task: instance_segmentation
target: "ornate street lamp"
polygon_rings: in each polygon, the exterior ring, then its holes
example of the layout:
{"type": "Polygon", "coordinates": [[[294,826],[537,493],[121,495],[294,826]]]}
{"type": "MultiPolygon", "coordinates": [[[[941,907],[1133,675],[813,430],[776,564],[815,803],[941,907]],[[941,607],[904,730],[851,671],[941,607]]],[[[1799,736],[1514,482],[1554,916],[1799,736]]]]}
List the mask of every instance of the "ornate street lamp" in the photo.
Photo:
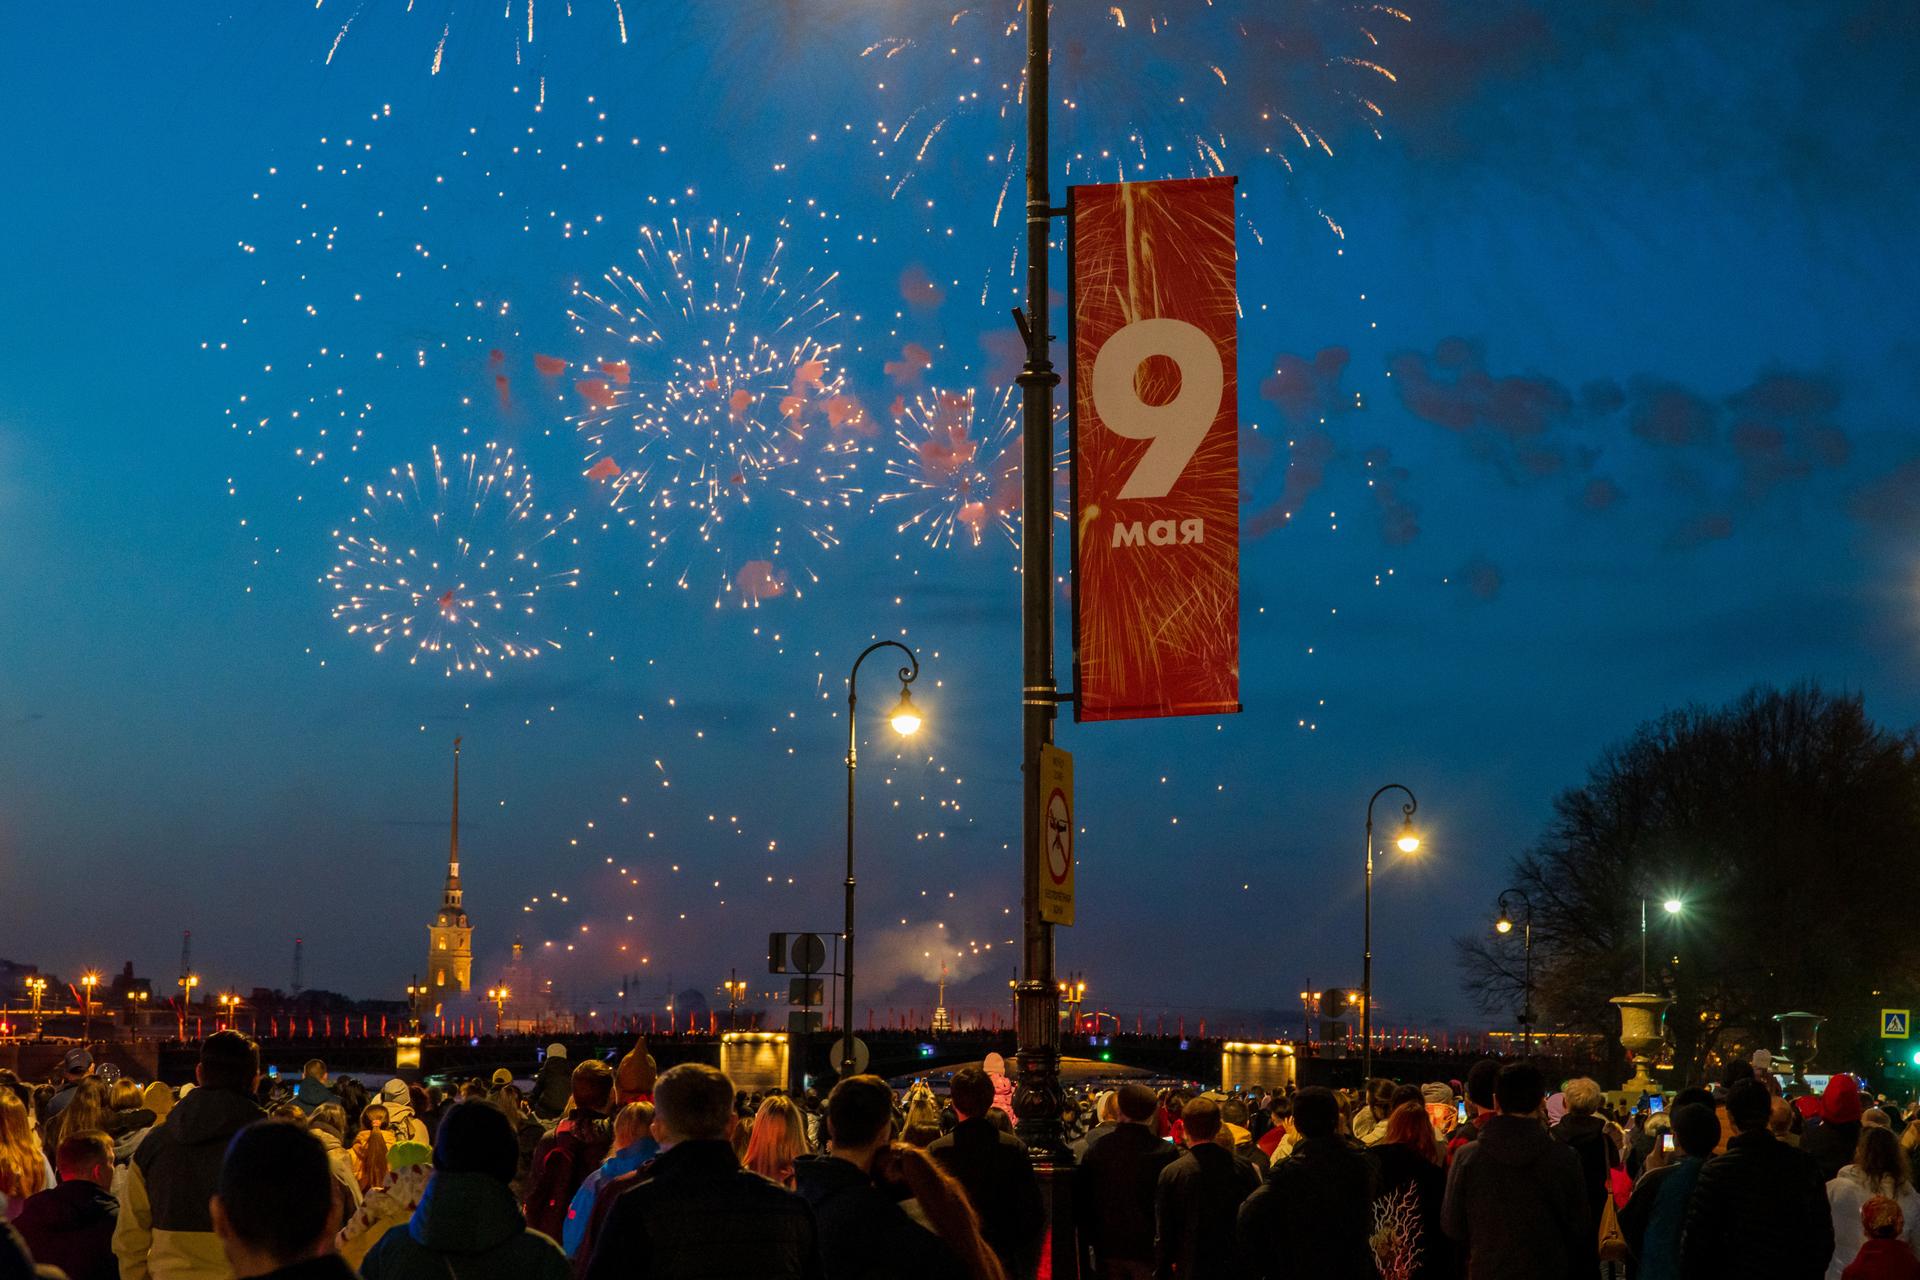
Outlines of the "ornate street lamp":
{"type": "Polygon", "coordinates": [[[1534,1015],[1533,1005],[1534,987],[1532,965],[1532,906],[1529,896],[1521,889],[1509,888],[1500,894],[1497,905],[1499,914],[1495,924],[1495,931],[1503,936],[1511,933],[1515,924],[1508,906],[1509,898],[1517,899],[1523,908],[1522,920],[1524,965],[1524,1011],[1521,1016],[1524,1039],[1524,1051],[1527,1056],[1532,1054],[1534,1015]]]}
{"type": "Polygon", "coordinates": [[[848,1077],[856,1073],[854,1036],[854,969],[855,875],[854,871],[855,783],[857,760],[857,676],[860,668],[868,656],[883,648],[895,648],[905,655],[909,665],[899,668],[900,698],[888,717],[894,730],[903,736],[910,736],[921,728],[922,718],[911,699],[909,686],[918,676],[918,658],[910,648],[894,640],[881,640],[867,647],[854,662],[848,680],[848,719],[846,829],[846,862],[842,975],[843,1009],[841,1074],[848,1077]]]}
{"type": "Polygon", "coordinates": [[[1361,996],[1361,1026],[1363,1046],[1363,1081],[1370,1082],[1372,1078],[1371,1068],[1372,1048],[1370,1033],[1371,997],[1371,892],[1374,872],[1373,807],[1382,794],[1396,790],[1406,794],[1407,800],[1403,807],[1403,825],[1394,842],[1401,852],[1411,855],[1420,849],[1421,839],[1412,820],[1417,808],[1417,801],[1410,789],[1401,784],[1387,784],[1374,793],[1367,806],[1364,908],[1364,948],[1361,996]]]}

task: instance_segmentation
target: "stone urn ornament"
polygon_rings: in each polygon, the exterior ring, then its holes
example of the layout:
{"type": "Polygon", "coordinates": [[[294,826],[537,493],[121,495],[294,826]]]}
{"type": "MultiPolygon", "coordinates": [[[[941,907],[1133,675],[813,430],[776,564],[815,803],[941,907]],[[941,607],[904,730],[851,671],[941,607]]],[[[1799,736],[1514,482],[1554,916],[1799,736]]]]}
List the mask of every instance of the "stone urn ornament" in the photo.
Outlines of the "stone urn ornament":
{"type": "Polygon", "coordinates": [[[1670,998],[1659,994],[1642,992],[1612,998],[1610,1002],[1619,1008],[1622,1024],[1619,1041],[1628,1052],[1635,1068],[1635,1075],[1621,1086],[1621,1092],[1643,1096],[1662,1091],[1650,1074],[1650,1067],[1665,1043],[1664,1017],[1672,1002],[1670,998]]]}
{"type": "Polygon", "coordinates": [[[1811,1066],[1818,1053],[1818,1032],[1825,1019],[1820,1015],[1798,1011],[1775,1015],[1773,1019],[1779,1029],[1779,1046],[1775,1053],[1774,1068],[1779,1069],[1782,1059],[1791,1066],[1791,1078],[1783,1091],[1795,1097],[1812,1092],[1805,1077],[1806,1069],[1811,1066]]]}

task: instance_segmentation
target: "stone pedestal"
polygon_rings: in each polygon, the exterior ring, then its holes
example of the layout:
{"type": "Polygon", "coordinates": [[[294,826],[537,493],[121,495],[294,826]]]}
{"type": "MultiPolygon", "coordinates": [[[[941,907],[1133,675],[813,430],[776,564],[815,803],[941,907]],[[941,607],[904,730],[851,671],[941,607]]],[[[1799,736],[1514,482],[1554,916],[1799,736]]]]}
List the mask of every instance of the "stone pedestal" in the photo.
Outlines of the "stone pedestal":
{"type": "Polygon", "coordinates": [[[1665,1044],[1664,1016],[1672,1002],[1667,996],[1642,992],[1613,998],[1610,1002],[1620,1009],[1622,1028],[1619,1040],[1629,1054],[1635,1069],[1635,1075],[1621,1086],[1621,1093],[1639,1096],[1660,1091],[1660,1086],[1651,1078],[1650,1069],[1659,1049],[1665,1044]]]}

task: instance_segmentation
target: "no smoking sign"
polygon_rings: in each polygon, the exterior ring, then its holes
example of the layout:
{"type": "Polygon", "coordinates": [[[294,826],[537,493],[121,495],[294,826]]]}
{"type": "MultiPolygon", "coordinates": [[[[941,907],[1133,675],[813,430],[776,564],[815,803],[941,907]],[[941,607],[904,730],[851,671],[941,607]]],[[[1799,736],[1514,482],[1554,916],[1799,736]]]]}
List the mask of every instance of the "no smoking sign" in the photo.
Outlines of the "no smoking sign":
{"type": "Polygon", "coordinates": [[[1042,748],[1038,781],[1043,798],[1040,864],[1039,909],[1041,920],[1058,925],[1073,926],[1075,913],[1075,868],[1072,758],[1069,753],[1049,745],[1042,748]]]}

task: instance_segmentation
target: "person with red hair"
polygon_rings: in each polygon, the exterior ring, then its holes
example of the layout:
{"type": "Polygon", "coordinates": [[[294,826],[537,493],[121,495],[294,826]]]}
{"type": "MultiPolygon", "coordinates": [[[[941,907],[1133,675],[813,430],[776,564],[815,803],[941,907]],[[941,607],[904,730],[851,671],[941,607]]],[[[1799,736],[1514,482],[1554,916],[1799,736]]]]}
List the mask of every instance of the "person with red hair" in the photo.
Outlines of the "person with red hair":
{"type": "Polygon", "coordinates": [[[1383,1142],[1371,1150],[1379,1174],[1374,1205],[1400,1206],[1400,1233],[1418,1246],[1409,1276],[1413,1280],[1454,1276],[1455,1270],[1452,1246],[1441,1226],[1441,1211],[1445,1190],[1444,1152],[1436,1142],[1430,1117],[1422,1105],[1407,1103],[1395,1110],[1388,1118],[1383,1142]]]}

